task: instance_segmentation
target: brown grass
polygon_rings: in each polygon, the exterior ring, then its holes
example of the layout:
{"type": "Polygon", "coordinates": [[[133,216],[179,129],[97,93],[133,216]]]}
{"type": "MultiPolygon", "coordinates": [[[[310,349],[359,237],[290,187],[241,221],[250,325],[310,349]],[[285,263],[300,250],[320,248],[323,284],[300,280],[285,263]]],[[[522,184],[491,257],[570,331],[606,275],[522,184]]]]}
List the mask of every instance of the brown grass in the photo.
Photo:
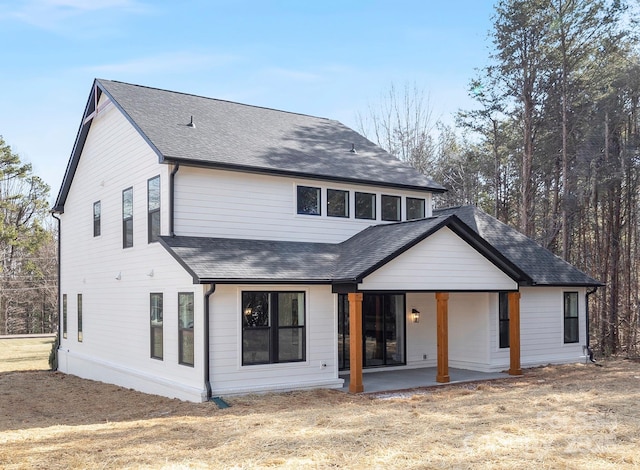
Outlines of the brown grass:
{"type": "MultiPolygon", "coordinates": [[[[328,390],[227,398],[232,407],[220,411],[213,403],[193,404],[153,396],[48,371],[0,372],[0,468],[421,468],[640,468],[640,363],[622,360],[605,363],[603,367],[580,365],[546,367],[526,370],[523,378],[422,389],[395,395],[352,395],[328,390]]],[[[0,340],[0,358],[4,346],[0,340]]]]}

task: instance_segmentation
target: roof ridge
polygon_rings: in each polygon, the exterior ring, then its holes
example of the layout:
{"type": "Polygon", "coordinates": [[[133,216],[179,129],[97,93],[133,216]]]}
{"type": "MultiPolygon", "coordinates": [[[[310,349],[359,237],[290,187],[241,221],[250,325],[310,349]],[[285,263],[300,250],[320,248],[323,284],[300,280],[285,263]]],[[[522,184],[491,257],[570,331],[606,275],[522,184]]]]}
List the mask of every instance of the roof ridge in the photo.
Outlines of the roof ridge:
{"type": "Polygon", "coordinates": [[[108,82],[141,88],[163,92],[179,95],[187,96],[231,104],[253,108],[295,115],[317,119],[335,122],[339,122],[339,121],[324,117],[297,112],[273,108],[265,106],[252,105],[235,101],[216,98],[190,93],[143,85],[114,80],[96,78],[96,81],[103,83],[108,82]]]}

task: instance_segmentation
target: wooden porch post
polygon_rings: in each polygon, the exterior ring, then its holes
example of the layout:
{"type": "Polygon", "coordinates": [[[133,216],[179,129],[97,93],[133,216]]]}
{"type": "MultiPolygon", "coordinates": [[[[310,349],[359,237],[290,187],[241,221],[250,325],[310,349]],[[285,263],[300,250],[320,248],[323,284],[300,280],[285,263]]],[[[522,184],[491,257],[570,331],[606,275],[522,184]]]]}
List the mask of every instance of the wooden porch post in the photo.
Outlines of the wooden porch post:
{"type": "Polygon", "coordinates": [[[522,375],[520,356],[520,292],[508,292],[509,324],[509,336],[510,358],[510,362],[509,375],[522,375]]]}
{"type": "Polygon", "coordinates": [[[362,374],[363,358],[363,348],[362,307],[363,293],[348,293],[349,309],[349,324],[350,346],[350,372],[349,393],[359,393],[364,391],[362,374]]]}
{"type": "Polygon", "coordinates": [[[435,294],[437,305],[437,372],[436,381],[440,383],[446,383],[450,381],[448,366],[448,304],[449,294],[447,293],[438,292],[435,294]]]}

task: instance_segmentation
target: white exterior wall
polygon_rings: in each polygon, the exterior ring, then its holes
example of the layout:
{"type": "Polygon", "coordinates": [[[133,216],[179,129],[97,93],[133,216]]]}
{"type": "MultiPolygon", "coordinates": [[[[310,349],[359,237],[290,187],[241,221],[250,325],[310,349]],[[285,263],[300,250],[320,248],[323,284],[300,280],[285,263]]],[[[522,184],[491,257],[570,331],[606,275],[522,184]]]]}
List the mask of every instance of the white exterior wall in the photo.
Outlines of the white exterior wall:
{"type": "Polygon", "coordinates": [[[328,183],[310,180],[218,170],[186,167],[181,166],[175,178],[176,207],[175,228],[176,235],[252,239],[339,243],[349,238],[369,226],[386,222],[381,221],[381,194],[401,196],[402,219],[406,221],[406,197],[424,198],[426,216],[431,216],[431,193],[402,191],[385,188],[328,183]],[[297,215],[296,190],[297,185],[321,187],[321,215],[297,215]],[[350,218],[330,217],[326,216],[327,189],[349,190],[350,218]],[[355,200],[354,191],[377,194],[376,204],[377,216],[376,220],[355,219],[355,200]]]}
{"type": "Polygon", "coordinates": [[[336,297],[329,286],[238,285],[219,285],[210,299],[210,362],[212,394],[231,394],[277,390],[285,390],[322,387],[341,388],[344,380],[338,378],[337,359],[337,326],[336,297]],[[242,291],[304,291],[306,302],[305,310],[306,360],[302,362],[242,366],[242,310],[241,297],[242,291]]]}
{"type": "Polygon", "coordinates": [[[359,289],[364,290],[439,290],[445,292],[455,290],[515,290],[518,284],[510,278],[448,228],[444,227],[365,278],[359,289]]]}
{"type": "Polygon", "coordinates": [[[146,392],[201,402],[204,389],[202,328],[203,316],[202,286],[194,285],[192,279],[158,243],[147,244],[147,179],[161,175],[161,233],[168,233],[168,166],[158,164],[158,158],[129,123],[113,105],[109,105],[93,121],[61,218],[61,293],[67,295],[67,338],[61,338],[59,365],[61,371],[87,378],[112,383],[146,392]],[[195,348],[194,367],[178,364],[177,292],[194,292],[195,348]],[[150,358],[150,293],[164,293],[164,359],[160,360],[150,358]],[[133,187],[134,217],[134,242],[132,248],[122,249],[122,190],[133,187]],[[83,342],[77,342],[77,294],[83,295],[83,342]],[[93,204],[101,200],[101,235],[93,238],[93,204]]]}

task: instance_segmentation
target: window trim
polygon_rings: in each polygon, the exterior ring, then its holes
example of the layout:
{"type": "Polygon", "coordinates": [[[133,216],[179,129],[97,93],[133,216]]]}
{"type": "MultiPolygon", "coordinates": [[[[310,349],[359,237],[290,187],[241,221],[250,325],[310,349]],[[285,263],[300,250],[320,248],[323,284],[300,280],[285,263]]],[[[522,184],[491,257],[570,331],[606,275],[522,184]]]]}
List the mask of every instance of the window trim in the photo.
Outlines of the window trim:
{"type": "Polygon", "coordinates": [[[240,321],[241,333],[240,362],[242,367],[250,367],[262,365],[285,364],[307,362],[307,321],[308,317],[307,306],[307,291],[303,290],[260,290],[242,289],[240,292],[240,321]],[[258,329],[268,330],[269,345],[268,352],[268,361],[254,362],[245,362],[245,354],[244,345],[245,331],[255,331],[257,327],[244,327],[244,293],[256,293],[267,294],[268,298],[269,308],[268,326],[262,326],[258,329]],[[303,325],[294,325],[280,326],[278,322],[278,296],[281,294],[302,294],[302,303],[304,310],[303,321],[303,325]],[[279,360],[278,356],[279,350],[279,345],[280,331],[296,329],[301,331],[301,358],[292,360],[279,360]]]}
{"type": "Polygon", "coordinates": [[[377,220],[377,206],[376,208],[377,201],[377,197],[376,193],[365,192],[355,191],[354,194],[354,200],[355,208],[354,213],[355,219],[366,220],[377,220]],[[358,196],[367,196],[371,197],[373,201],[372,206],[372,217],[363,217],[358,215],[358,196]]]}
{"type": "Polygon", "coordinates": [[[93,203],[93,237],[99,237],[101,234],[101,201],[99,200],[93,203]]]}
{"type": "Polygon", "coordinates": [[[426,200],[425,198],[421,198],[411,197],[407,196],[405,202],[406,220],[417,220],[422,219],[426,217],[426,200]],[[410,201],[414,202],[415,201],[421,201],[422,203],[422,215],[419,217],[410,217],[409,214],[409,209],[410,201]]]}
{"type": "Polygon", "coordinates": [[[195,359],[195,340],[194,327],[193,323],[195,322],[195,296],[193,292],[179,292],[178,295],[178,360],[179,364],[187,366],[194,367],[195,359]],[[191,296],[191,309],[192,323],[190,328],[180,326],[180,300],[182,295],[191,296]],[[185,332],[190,333],[192,337],[192,343],[193,351],[191,351],[193,359],[193,362],[184,361],[184,343],[183,336],[185,332]]]}
{"type": "Polygon", "coordinates": [[[160,174],[147,180],[147,225],[148,243],[153,243],[158,241],[158,236],[160,235],[161,221],[161,183],[160,174]],[[157,180],[158,201],[157,208],[151,209],[151,184],[157,180]],[[153,216],[158,213],[157,222],[157,234],[155,238],[153,236],[153,216]]]}
{"type": "Polygon", "coordinates": [[[327,188],[326,202],[327,208],[327,217],[346,218],[350,218],[350,191],[341,189],[327,188]],[[332,214],[330,211],[330,192],[341,193],[345,196],[344,201],[345,211],[341,214],[332,214]]]}
{"type": "Polygon", "coordinates": [[[401,196],[385,194],[381,194],[381,220],[383,221],[396,222],[400,222],[402,219],[402,200],[401,196]],[[385,218],[385,199],[392,199],[397,202],[396,215],[397,218],[385,218]]]}
{"type": "Polygon", "coordinates": [[[77,334],[78,342],[83,342],[83,320],[82,295],[80,292],[77,296],[77,334]]]}
{"type": "Polygon", "coordinates": [[[122,227],[123,245],[123,249],[133,247],[133,187],[129,187],[122,191],[122,227]],[[129,192],[131,196],[131,213],[128,217],[125,212],[125,197],[129,192]],[[127,227],[130,223],[131,227],[131,238],[132,239],[128,240],[127,235],[127,227]]]}
{"type": "Polygon", "coordinates": [[[164,346],[164,333],[163,310],[163,293],[150,293],[149,300],[150,301],[149,308],[150,318],[149,316],[150,324],[150,356],[152,359],[163,360],[164,346]],[[154,303],[154,297],[159,296],[160,301],[159,306],[159,310],[161,321],[155,321],[159,324],[154,325],[154,307],[158,307],[154,303]],[[160,333],[160,350],[159,354],[155,347],[156,345],[156,332],[158,329],[160,333]]]}
{"type": "Polygon", "coordinates": [[[565,291],[563,294],[563,344],[572,344],[579,343],[580,339],[580,333],[579,328],[580,324],[579,319],[579,292],[575,291],[565,291]],[[574,313],[567,311],[567,302],[570,296],[575,296],[575,316],[567,316],[568,313],[574,313]],[[567,339],[567,321],[574,323],[575,339],[573,338],[567,339]]]}
{"type": "Polygon", "coordinates": [[[296,213],[299,215],[322,216],[322,189],[321,187],[302,185],[296,185],[296,213]],[[312,189],[316,191],[317,199],[316,208],[317,206],[317,213],[309,212],[305,212],[300,210],[300,189],[312,189]]]}

